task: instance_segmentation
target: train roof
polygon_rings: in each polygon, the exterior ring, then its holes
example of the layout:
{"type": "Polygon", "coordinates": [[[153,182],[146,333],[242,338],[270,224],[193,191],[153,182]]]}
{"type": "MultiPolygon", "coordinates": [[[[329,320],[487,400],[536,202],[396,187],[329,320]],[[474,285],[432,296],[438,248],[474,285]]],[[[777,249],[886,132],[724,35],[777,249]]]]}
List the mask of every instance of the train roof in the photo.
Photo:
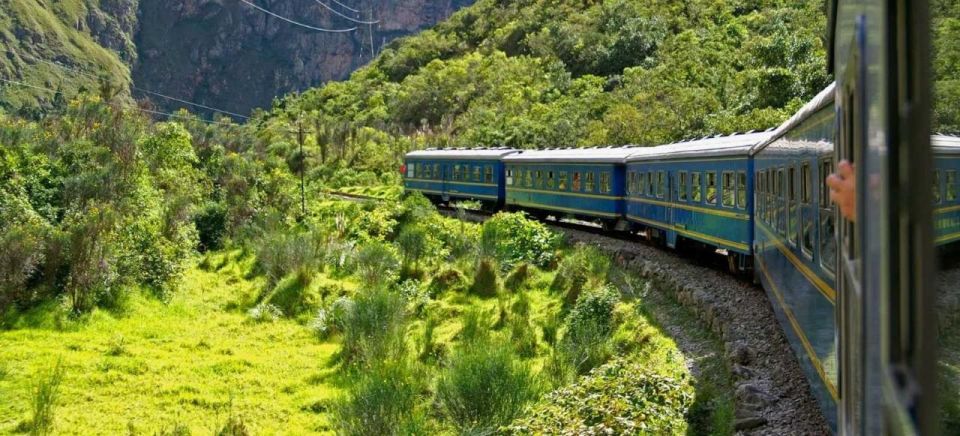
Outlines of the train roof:
{"type": "Polygon", "coordinates": [[[587,163],[623,163],[625,158],[636,150],[636,148],[630,147],[607,147],[605,148],[579,148],[557,149],[535,150],[522,150],[516,153],[503,158],[504,162],[542,162],[587,163]]]}
{"type": "Polygon", "coordinates": [[[517,152],[518,150],[511,148],[502,147],[500,148],[459,148],[437,149],[429,149],[414,151],[406,154],[405,158],[446,160],[498,160],[507,155],[517,152]]]}
{"type": "Polygon", "coordinates": [[[835,82],[833,82],[816,95],[812,100],[807,103],[796,113],[774,130],[771,136],[751,149],[750,154],[754,155],[772,143],[780,138],[793,128],[828,105],[833,103],[834,99],[835,82]]]}
{"type": "Polygon", "coordinates": [[[649,160],[674,159],[688,157],[713,157],[742,155],[746,157],[752,147],[768,138],[770,134],[769,130],[764,132],[750,132],[725,136],[716,136],[651,147],[639,148],[625,160],[631,162],[649,160]]]}
{"type": "Polygon", "coordinates": [[[960,137],[939,134],[931,135],[931,144],[935,153],[942,154],[956,154],[960,155],[960,137]]]}

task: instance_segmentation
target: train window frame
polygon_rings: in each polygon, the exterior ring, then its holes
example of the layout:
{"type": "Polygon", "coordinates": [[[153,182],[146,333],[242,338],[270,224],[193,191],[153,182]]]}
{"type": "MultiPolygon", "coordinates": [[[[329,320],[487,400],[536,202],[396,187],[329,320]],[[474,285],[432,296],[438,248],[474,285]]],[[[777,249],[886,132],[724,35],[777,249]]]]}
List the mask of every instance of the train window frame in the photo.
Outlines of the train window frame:
{"type": "Polygon", "coordinates": [[[581,178],[581,172],[577,171],[574,171],[572,176],[571,187],[572,191],[576,192],[580,192],[582,187],[581,178]]]}
{"type": "Polygon", "coordinates": [[[554,176],[555,172],[552,170],[548,170],[547,172],[546,185],[546,189],[550,190],[554,190],[556,186],[555,178],[554,176]]]}
{"type": "Polygon", "coordinates": [[[785,180],[786,182],[786,175],[785,168],[781,166],[782,167],[777,168],[776,176],[777,194],[777,204],[776,208],[777,212],[777,218],[776,220],[777,230],[781,237],[786,238],[786,229],[787,225],[786,221],[787,215],[786,192],[785,180]]]}
{"type": "Polygon", "coordinates": [[[755,218],[759,218],[762,214],[762,203],[761,199],[764,194],[763,191],[763,186],[761,182],[761,178],[762,170],[756,170],[754,176],[755,176],[754,183],[754,195],[755,193],[754,203],[756,211],[755,218]]]}
{"type": "Polygon", "coordinates": [[[666,176],[665,171],[661,170],[657,170],[657,187],[656,198],[663,199],[665,195],[666,176]]]}
{"type": "Polygon", "coordinates": [[[765,192],[766,193],[764,201],[764,211],[763,222],[769,227],[771,227],[771,216],[773,209],[773,198],[774,194],[773,190],[772,173],[771,168],[766,168],[764,171],[764,183],[766,187],[765,192]]]}
{"type": "Polygon", "coordinates": [[[654,171],[647,171],[646,196],[649,197],[654,197],[655,184],[654,183],[654,171]]]}
{"type": "Polygon", "coordinates": [[[682,202],[686,202],[688,198],[688,188],[687,171],[678,171],[678,195],[677,199],[682,202]]]}
{"type": "Polygon", "coordinates": [[[717,171],[707,171],[705,183],[706,187],[704,195],[706,204],[714,205],[715,207],[718,203],[717,188],[717,171]],[[710,189],[713,188],[713,197],[711,200],[710,193],[711,195],[710,189]]]}
{"type": "Polygon", "coordinates": [[[798,213],[797,178],[798,174],[796,170],[796,165],[790,164],[786,169],[786,196],[785,211],[787,215],[785,216],[786,226],[787,238],[791,245],[795,247],[797,245],[799,229],[798,228],[798,213]]]}
{"type": "Polygon", "coordinates": [[[433,177],[431,178],[438,180],[442,179],[442,173],[440,167],[440,165],[435,163],[434,165],[433,163],[433,172],[432,170],[433,177]]]}
{"type": "Polygon", "coordinates": [[[607,171],[601,171],[599,175],[600,187],[600,192],[603,194],[608,194],[612,192],[611,173],[607,171]]]}
{"type": "Polygon", "coordinates": [[[737,208],[741,210],[745,210],[747,206],[748,199],[747,198],[747,184],[748,184],[746,171],[737,171],[736,176],[737,180],[736,181],[736,198],[737,208]]]}
{"type": "Polygon", "coordinates": [[[566,191],[568,188],[568,171],[559,171],[558,174],[557,189],[561,191],[566,191]]]}
{"type": "Polygon", "coordinates": [[[489,184],[490,183],[494,183],[493,176],[493,170],[492,165],[484,165],[484,182],[489,184]]]}
{"type": "Polygon", "coordinates": [[[944,199],[948,202],[956,202],[958,197],[957,192],[957,170],[945,170],[944,178],[945,192],[944,199]]]}
{"type": "Polygon", "coordinates": [[[829,198],[829,189],[826,183],[826,176],[834,172],[834,168],[833,159],[829,157],[820,159],[818,167],[820,173],[818,176],[820,193],[819,198],[818,221],[818,240],[816,256],[819,264],[832,278],[835,274],[835,265],[838,253],[838,248],[834,234],[826,234],[824,230],[827,226],[828,220],[832,223],[835,232],[836,227],[835,218],[835,208],[829,198]],[[824,254],[826,248],[833,241],[833,259],[829,261],[824,254]]]}
{"type": "Polygon", "coordinates": [[[473,168],[473,182],[481,182],[482,180],[482,173],[481,166],[477,165],[476,164],[473,168]]]}
{"type": "Polygon", "coordinates": [[[595,186],[595,174],[592,170],[588,172],[585,172],[585,176],[584,191],[585,192],[593,193],[595,186]]]}
{"type": "Polygon", "coordinates": [[[541,190],[544,186],[543,170],[536,170],[534,179],[535,187],[541,190]]]}
{"type": "Polygon", "coordinates": [[[514,172],[514,171],[513,167],[508,167],[505,172],[506,184],[508,186],[513,186],[514,182],[513,176],[514,172]]]}
{"type": "Polygon", "coordinates": [[[525,171],[524,182],[524,186],[527,188],[531,188],[534,186],[533,177],[533,171],[529,168],[527,168],[523,171],[525,171]]]}
{"type": "Polygon", "coordinates": [[[813,213],[804,213],[811,210],[812,202],[812,186],[813,180],[811,166],[809,162],[802,162],[800,172],[801,185],[799,226],[800,236],[799,244],[801,251],[809,260],[813,260],[814,248],[814,227],[818,224],[812,219],[813,213]]]}
{"type": "Polygon", "coordinates": [[[627,184],[626,191],[627,195],[629,195],[634,191],[635,185],[636,180],[635,179],[636,173],[633,171],[628,171],[627,176],[627,184]]]}
{"type": "Polygon", "coordinates": [[[641,196],[645,195],[646,185],[646,173],[643,171],[638,171],[638,189],[634,194],[637,196],[641,196]]]}
{"type": "Polygon", "coordinates": [[[735,176],[733,171],[721,171],[721,190],[720,194],[721,200],[721,207],[728,208],[734,208],[736,203],[736,183],[735,176]],[[727,186],[729,181],[729,187],[727,186]],[[729,190],[729,196],[727,195],[729,190]]]}
{"type": "Polygon", "coordinates": [[[703,189],[702,182],[703,178],[701,172],[697,171],[691,173],[691,201],[698,203],[702,203],[703,197],[702,193],[703,189]]]}
{"type": "Polygon", "coordinates": [[[941,177],[940,179],[941,173],[939,169],[933,171],[933,189],[932,187],[934,204],[942,204],[943,201],[941,177]]]}

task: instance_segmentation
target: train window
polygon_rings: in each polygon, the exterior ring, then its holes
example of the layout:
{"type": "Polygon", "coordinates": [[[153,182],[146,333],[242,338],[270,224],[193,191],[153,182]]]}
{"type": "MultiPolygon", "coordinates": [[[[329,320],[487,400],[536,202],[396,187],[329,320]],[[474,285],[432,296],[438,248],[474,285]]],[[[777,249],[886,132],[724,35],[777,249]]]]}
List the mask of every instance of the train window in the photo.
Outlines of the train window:
{"type": "Polygon", "coordinates": [[[593,172],[591,171],[586,173],[585,188],[585,192],[594,192],[595,181],[595,177],[593,172]]]}
{"type": "Polygon", "coordinates": [[[572,183],[572,190],[575,191],[580,191],[581,189],[581,177],[580,172],[573,172],[572,183]]]}
{"type": "Polygon", "coordinates": [[[787,174],[786,187],[787,191],[786,195],[787,201],[787,230],[788,240],[795,245],[797,240],[797,221],[798,217],[796,188],[796,179],[797,175],[795,166],[791,165],[787,170],[787,174]]]}
{"type": "Polygon", "coordinates": [[[754,204],[757,209],[757,217],[761,216],[762,210],[762,203],[761,199],[763,198],[763,186],[761,182],[761,171],[755,171],[754,187],[755,186],[754,192],[755,196],[754,200],[754,204]]]}
{"type": "Polygon", "coordinates": [[[548,171],[547,174],[547,180],[546,185],[548,189],[554,189],[555,186],[554,171],[548,171]]]}
{"type": "Polygon", "coordinates": [[[936,169],[933,173],[933,197],[934,203],[938,204],[942,202],[941,194],[940,171],[936,169]]]}
{"type": "Polygon", "coordinates": [[[474,166],[473,169],[473,181],[476,182],[481,182],[481,167],[479,166],[474,166]]]}
{"type": "Polygon", "coordinates": [[[634,194],[637,195],[643,195],[646,191],[646,176],[644,172],[637,172],[637,185],[638,183],[637,189],[634,194]]]}
{"type": "Polygon", "coordinates": [[[558,189],[562,191],[563,191],[567,190],[568,182],[568,173],[565,171],[561,171],[560,173],[559,171],[558,185],[558,189]]]}
{"type": "Polygon", "coordinates": [[[821,266],[832,273],[835,270],[837,247],[835,235],[834,208],[829,198],[829,189],[825,182],[827,175],[833,173],[834,169],[832,159],[825,159],[821,162],[820,169],[819,184],[820,192],[819,199],[820,205],[819,218],[820,222],[819,233],[819,258],[821,266]]]}
{"type": "Polygon", "coordinates": [[[535,183],[536,187],[541,188],[542,188],[544,184],[543,171],[538,169],[535,173],[535,183]]]}
{"type": "Polygon", "coordinates": [[[413,178],[415,177],[417,164],[415,163],[409,163],[406,168],[406,177],[409,178],[413,178]]]}
{"type": "Polygon", "coordinates": [[[747,180],[746,174],[743,170],[737,173],[737,207],[740,209],[746,209],[747,197],[747,188],[746,190],[747,180]]]}
{"type": "Polygon", "coordinates": [[[786,236],[786,212],[787,207],[786,202],[786,192],[785,173],[784,168],[779,168],[777,171],[776,181],[777,189],[777,215],[776,219],[777,223],[777,228],[781,236],[786,236]]]}
{"type": "Polygon", "coordinates": [[[600,189],[602,193],[607,193],[611,192],[610,173],[606,172],[600,172],[600,189]]]}
{"type": "Polygon", "coordinates": [[[506,184],[512,186],[514,181],[513,177],[514,171],[512,168],[506,170],[506,184]]]}
{"type": "Polygon", "coordinates": [[[484,182],[487,183],[493,183],[493,170],[491,165],[485,165],[484,168],[484,182]]]}
{"type": "Polygon", "coordinates": [[[455,166],[454,164],[453,178],[451,178],[455,181],[457,181],[461,180],[461,165],[457,164],[455,166]]]}
{"type": "Polygon", "coordinates": [[[727,207],[734,207],[735,201],[735,181],[733,172],[722,172],[722,206],[727,207]]]}
{"type": "Polygon", "coordinates": [[[524,182],[524,186],[529,188],[534,186],[533,185],[533,181],[532,172],[530,169],[526,169],[525,172],[524,182]]]}
{"type": "Polygon", "coordinates": [[[439,164],[434,164],[433,166],[432,177],[436,179],[442,179],[442,177],[439,164]]]}
{"type": "Polygon", "coordinates": [[[697,202],[702,202],[702,197],[701,190],[702,192],[701,176],[701,172],[695,172],[691,174],[691,197],[692,201],[697,202]]]}
{"type": "Polygon", "coordinates": [[[651,171],[647,173],[647,185],[646,194],[649,198],[654,196],[654,192],[655,186],[653,176],[654,178],[654,173],[655,172],[651,171]]]}
{"type": "Polygon", "coordinates": [[[813,239],[814,227],[815,223],[813,222],[811,213],[809,212],[811,204],[812,192],[812,177],[810,163],[804,162],[801,167],[801,194],[800,199],[801,203],[800,220],[801,244],[801,250],[808,258],[812,258],[814,244],[813,239]]]}
{"type": "Polygon", "coordinates": [[[764,216],[764,222],[769,226],[771,223],[771,215],[773,207],[772,199],[774,194],[773,187],[772,178],[770,169],[766,169],[764,172],[765,195],[764,216]]]}
{"type": "Polygon", "coordinates": [[[717,205],[717,189],[716,172],[711,171],[706,173],[706,201],[708,204],[717,205]]]}
{"type": "Polygon", "coordinates": [[[946,201],[953,202],[957,200],[957,180],[956,175],[957,175],[955,170],[947,170],[945,173],[945,197],[946,201]]]}
{"type": "Polygon", "coordinates": [[[679,201],[687,201],[687,171],[680,171],[678,175],[678,187],[679,191],[678,196],[679,201]]]}
{"type": "Polygon", "coordinates": [[[657,171],[657,198],[663,198],[665,193],[665,175],[664,171],[657,171]]]}

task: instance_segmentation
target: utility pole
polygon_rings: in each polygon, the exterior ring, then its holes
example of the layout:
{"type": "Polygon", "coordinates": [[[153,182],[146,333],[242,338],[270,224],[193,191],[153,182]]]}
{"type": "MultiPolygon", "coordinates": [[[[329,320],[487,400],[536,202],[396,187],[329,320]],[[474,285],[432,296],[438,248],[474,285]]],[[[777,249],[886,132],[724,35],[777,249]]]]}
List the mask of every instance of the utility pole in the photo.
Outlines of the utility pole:
{"type": "Polygon", "coordinates": [[[300,180],[301,202],[301,217],[306,218],[305,199],[305,156],[303,147],[304,143],[304,132],[302,120],[302,115],[298,120],[298,136],[300,164],[300,180]]]}

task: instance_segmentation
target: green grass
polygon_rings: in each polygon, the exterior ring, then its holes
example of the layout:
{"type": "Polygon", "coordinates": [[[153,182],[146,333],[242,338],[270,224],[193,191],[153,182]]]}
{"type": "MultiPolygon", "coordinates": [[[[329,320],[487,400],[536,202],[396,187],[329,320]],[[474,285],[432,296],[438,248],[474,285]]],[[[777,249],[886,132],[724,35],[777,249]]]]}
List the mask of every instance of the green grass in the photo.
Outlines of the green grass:
{"type": "MultiPolygon", "coordinates": [[[[0,433],[10,433],[30,418],[32,393],[37,375],[48,372],[52,361],[62,360],[66,374],[60,387],[54,423],[55,434],[125,433],[130,425],[145,435],[169,429],[179,422],[196,434],[211,434],[232,416],[241,418],[245,426],[255,433],[274,434],[330,431],[327,406],[340,392],[332,360],[339,347],[335,342],[319,342],[306,327],[287,319],[261,324],[250,323],[244,310],[259,289],[261,279],[243,280],[249,263],[230,262],[220,272],[188,271],[183,288],[168,305],[149,297],[135,296],[123,316],[97,310],[85,320],[68,324],[65,331],[56,330],[52,316],[35,314],[22,320],[36,325],[0,333],[0,362],[4,362],[7,375],[0,380],[0,392],[5,394],[0,402],[0,433]]],[[[52,311],[47,306],[37,311],[52,311]]]]}

